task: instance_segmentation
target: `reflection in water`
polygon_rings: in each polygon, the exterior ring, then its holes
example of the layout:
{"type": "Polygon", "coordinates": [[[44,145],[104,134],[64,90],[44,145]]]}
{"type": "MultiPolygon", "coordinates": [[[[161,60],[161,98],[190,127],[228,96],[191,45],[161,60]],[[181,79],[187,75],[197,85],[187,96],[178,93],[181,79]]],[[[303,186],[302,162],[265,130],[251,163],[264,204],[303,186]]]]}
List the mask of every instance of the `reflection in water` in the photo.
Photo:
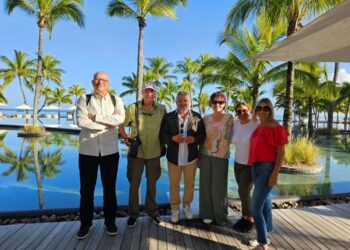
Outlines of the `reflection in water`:
{"type": "MultiPolygon", "coordinates": [[[[77,208],[79,204],[79,188],[78,151],[79,139],[77,135],[72,135],[61,133],[52,133],[50,137],[39,139],[25,139],[17,137],[17,131],[8,131],[0,130],[0,200],[7,200],[0,208],[0,212],[9,211],[30,210],[60,208],[77,208]]],[[[273,195],[278,196],[297,195],[301,196],[310,195],[341,193],[349,192],[350,184],[350,141],[349,136],[340,136],[329,139],[325,137],[320,137],[315,140],[321,151],[320,160],[324,166],[323,172],[317,175],[286,174],[280,173],[278,185],[274,188],[273,195]]],[[[126,177],[127,153],[126,146],[120,142],[120,156],[117,184],[118,205],[127,205],[128,199],[129,184],[126,177]]],[[[161,160],[162,175],[157,184],[157,199],[159,203],[167,203],[169,186],[167,161],[164,156],[161,160]]],[[[238,198],[237,187],[233,171],[234,158],[230,157],[228,194],[230,198],[238,198]]],[[[96,185],[95,196],[95,206],[103,206],[103,195],[102,184],[98,181],[96,185]]],[[[140,200],[144,202],[146,182],[144,177],[141,184],[140,200]]],[[[194,188],[198,191],[200,170],[198,170],[194,188]]],[[[235,155],[232,148],[231,156],[235,155]]]]}

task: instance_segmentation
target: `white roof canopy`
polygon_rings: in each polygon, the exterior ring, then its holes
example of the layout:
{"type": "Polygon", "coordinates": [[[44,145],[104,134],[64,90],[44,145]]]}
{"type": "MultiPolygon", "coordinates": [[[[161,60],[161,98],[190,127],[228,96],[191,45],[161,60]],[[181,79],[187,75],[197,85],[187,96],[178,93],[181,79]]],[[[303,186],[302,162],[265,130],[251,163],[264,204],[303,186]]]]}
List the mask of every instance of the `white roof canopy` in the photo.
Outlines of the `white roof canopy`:
{"type": "Polygon", "coordinates": [[[248,63],[255,60],[268,61],[290,61],[321,62],[350,62],[350,0],[347,0],[332,9],[319,17],[309,24],[276,45],[276,46],[248,59],[248,63]]]}
{"type": "Polygon", "coordinates": [[[32,110],[32,107],[28,105],[24,104],[14,107],[17,109],[28,110],[32,110]]]}
{"type": "Polygon", "coordinates": [[[53,105],[49,105],[44,107],[43,106],[43,110],[56,110],[61,109],[57,106],[53,105]]]}

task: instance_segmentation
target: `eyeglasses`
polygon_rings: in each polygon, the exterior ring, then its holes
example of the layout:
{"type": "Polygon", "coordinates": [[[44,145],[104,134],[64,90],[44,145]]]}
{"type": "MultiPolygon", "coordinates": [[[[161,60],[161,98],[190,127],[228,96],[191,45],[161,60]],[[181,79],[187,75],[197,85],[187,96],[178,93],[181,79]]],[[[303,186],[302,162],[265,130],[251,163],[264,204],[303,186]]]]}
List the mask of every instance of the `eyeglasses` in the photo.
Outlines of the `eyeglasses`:
{"type": "Polygon", "coordinates": [[[217,104],[221,105],[225,104],[225,101],[214,101],[216,100],[212,101],[212,105],[217,105],[217,104]]]}
{"type": "Polygon", "coordinates": [[[182,134],[183,136],[184,132],[184,123],[181,123],[180,126],[180,134],[182,134]]]}
{"type": "Polygon", "coordinates": [[[100,78],[95,78],[94,81],[97,82],[102,81],[104,83],[108,82],[110,80],[106,79],[100,78]]]}
{"type": "Polygon", "coordinates": [[[264,107],[260,106],[257,106],[255,109],[256,112],[260,112],[261,111],[266,112],[270,112],[271,110],[269,106],[262,106],[264,107]]]}
{"type": "Polygon", "coordinates": [[[242,115],[243,113],[246,114],[248,113],[248,109],[244,109],[242,110],[236,110],[236,114],[238,115],[242,115]]]}

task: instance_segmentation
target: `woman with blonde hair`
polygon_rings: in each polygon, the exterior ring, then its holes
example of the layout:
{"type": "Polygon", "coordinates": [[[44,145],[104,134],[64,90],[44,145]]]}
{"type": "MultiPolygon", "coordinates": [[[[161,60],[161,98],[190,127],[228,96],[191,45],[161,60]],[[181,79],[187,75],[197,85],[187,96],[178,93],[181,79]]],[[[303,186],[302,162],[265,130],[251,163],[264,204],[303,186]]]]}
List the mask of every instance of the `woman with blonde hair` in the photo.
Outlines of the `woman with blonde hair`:
{"type": "Polygon", "coordinates": [[[253,215],[257,233],[257,240],[253,240],[248,243],[252,246],[260,245],[263,250],[268,249],[269,240],[267,234],[272,231],[272,207],[271,190],[277,183],[278,175],[281,168],[285,152],[285,146],[288,142],[288,131],[274,119],[274,108],[271,101],[267,98],[260,99],[254,108],[253,121],[259,121],[259,125],[253,133],[250,140],[250,149],[248,163],[252,165],[252,175],[254,186],[250,209],[252,215],[253,215]]]}

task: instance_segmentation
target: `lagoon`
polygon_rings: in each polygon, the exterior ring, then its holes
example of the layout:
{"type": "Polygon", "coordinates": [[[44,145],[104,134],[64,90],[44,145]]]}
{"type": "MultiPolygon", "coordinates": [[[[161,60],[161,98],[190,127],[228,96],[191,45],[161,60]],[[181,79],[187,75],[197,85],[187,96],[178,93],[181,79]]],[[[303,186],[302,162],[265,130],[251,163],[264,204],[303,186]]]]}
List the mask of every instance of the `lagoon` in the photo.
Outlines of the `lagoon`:
{"type": "MultiPolygon", "coordinates": [[[[2,202],[0,212],[29,211],[45,209],[67,209],[79,207],[79,183],[78,160],[78,135],[52,132],[51,136],[42,140],[32,139],[25,139],[17,137],[18,130],[0,130],[0,198],[2,202]],[[37,165],[34,157],[38,157],[37,165]]],[[[320,160],[324,166],[322,173],[315,175],[309,175],[281,173],[279,177],[279,184],[273,189],[273,196],[287,196],[296,195],[300,196],[350,193],[350,138],[345,136],[329,138],[324,137],[316,139],[316,142],[321,150],[320,160]]],[[[117,191],[118,205],[127,205],[129,185],[126,176],[126,147],[123,143],[119,143],[120,149],[120,157],[117,184],[117,191]]],[[[159,203],[168,203],[168,180],[166,158],[161,158],[162,174],[157,185],[157,199],[159,203]]],[[[233,171],[233,160],[232,156],[230,160],[228,193],[230,198],[238,198],[237,189],[233,171]]],[[[95,206],[102,206],[102,185],[98,178],[95,193],[95,206]]],[[[140,194],[144,202],[146,182],[143,177],[140,194]]],[[[199,171],[197,171],[196,184],[195,188],[197,193],[199,188],[199,171]]],[[[231,155],[233,155],[234,150],[232,146],[231,155]]]]}

